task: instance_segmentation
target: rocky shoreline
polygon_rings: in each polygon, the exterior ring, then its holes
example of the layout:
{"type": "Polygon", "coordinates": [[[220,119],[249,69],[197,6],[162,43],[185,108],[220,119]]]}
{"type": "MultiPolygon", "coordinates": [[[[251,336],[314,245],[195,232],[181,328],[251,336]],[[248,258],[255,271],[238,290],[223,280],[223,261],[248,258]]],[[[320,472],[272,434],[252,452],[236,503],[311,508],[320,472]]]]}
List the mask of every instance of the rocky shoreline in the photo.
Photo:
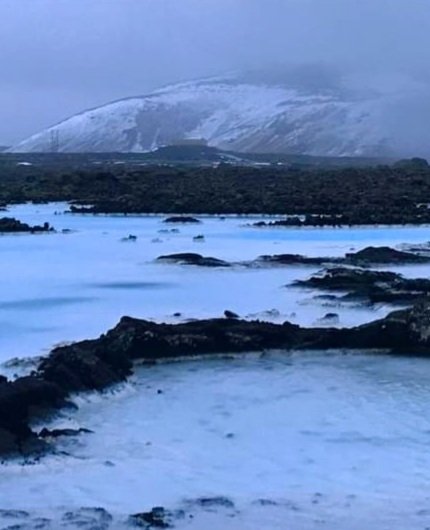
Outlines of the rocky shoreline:
{"type": "Polygon", "coordinates": [[[69,398],[73,393],[85,391],[102,390],[125,380],[132,374],[134,361],[154,362],[164,359],[211,355],[223,353],[228,354],[251,352],[261,352],[272,349],[297,350],[352,349],[379,349],[406,355],[430,355],[430,303],[426,301],[411,308],[391,313],[386,318],[353,328],[342,329],[332,328],[304,328],[288,322],[277,324],[259,321],[248,321],[231,318],[200,320],[177,324],[161,324],[127,317],[123,317],[116,327],[94,340],[87,340],[56,348],[40,362],[37,370],[28,376],[9,381],[2,377],[0,381],[0,453],[4,458],[8,455],[29,455],[41,453],[48,448],[46,431],[38,433],[31,430],[31,421],[70,405],[69,398]]]}

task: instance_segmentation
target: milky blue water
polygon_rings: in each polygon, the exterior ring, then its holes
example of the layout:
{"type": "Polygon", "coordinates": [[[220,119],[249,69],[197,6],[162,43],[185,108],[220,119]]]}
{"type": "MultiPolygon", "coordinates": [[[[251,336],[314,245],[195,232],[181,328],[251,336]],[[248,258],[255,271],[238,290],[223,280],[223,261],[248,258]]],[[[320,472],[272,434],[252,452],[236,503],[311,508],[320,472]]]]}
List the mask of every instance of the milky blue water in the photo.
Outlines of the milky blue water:
{"type": "MultiPolygon", "coordinates": [[[[430,523],[430,413],[428,407],[430,396],[430,366],[427,359],[399,358],[369,353],[323,352],[288,354],[280,352],[257,356],[166,364],[140,368],[129,384],[104,395],[89,395],[76,398],[80,411],[62,413],[52,426],[90,428],[94,433],[58,440],[59,454],[27,466],[10,463],[0,468],[0,508],[27,509],[33,518],[38,515],[53,518],[60,529],[62,513],[82,507],[104,507],[115,517],[112,528],[122,528],[128,514],[150,509],[154,506],[191,509],[194,518],[176,521],[177,528],[279,529],[294,528],[309,530],[318,528],[387,530],[426,529],[430,523]],[[219,507],[201,511],[186,500],[202,497],[226,497],[234,503],[235,509],[219,507]]],[[[0,529],[6,523],[0,514],[0,529]]]]}
{"type": "MultiPolygon", "coordinates": [[[[257,316],[280,321],[287,319],[306,325],[312,325],[332,309],[311,303],[310,292],[284,288],[295,279],[306,278],[318,269],[314,267],[295,267],[252,270],[236,267],[230,270],[201,268],[155,263],[156,256],[177,252],[196,252],[232,261],[251,260],[262,254],[299,253],[315,256],[337,255],[372,244],[378,245],[423,242],[429,239],[429,227],[326,229],[257,229],[245,225],[260,218],[228,217],[224,220],[214,217],[202,217],[202,225],[177,227],[180,233],[159,232],[173,227],[162,223],[164,216],[108,216],[64,215],[66,204],[20,205],[11,207],[8,214],[31,224],[40,224],[48,220],[58,233],[34,235],[0,235],[0,360],[44,354],[57,343],[96,336],[113,326],[125,314],[164,321],[173,320],[172,314],[180,312],[183,318],[210,317],[222,315],[226,308],[245,316],[257,316]],[[130,234],[137,235],[137,242],[121,241],[130,234]],[[193,237],[200,234],[205,236],[205,242],[194,242],[193,237]],[[71,233],[62,233],[62,229],[70,229],[71,233]]],[[[340,308],[340,325],[348,326],[368,321],[386,314],[390,308],[380,306],[375,308],[340,308]]],[[[410,275],[426,275],[429,266],[403,269],[410,275]]]]}
{"type": "MultiPolygon", "coordinates": [[[[63,513],[83,507],[104,507],[114,516],[110,528],[126,528],[127,514],[160,505],[191,510],[194,517],[176,521],[177,528],[243,530],[267,529],[402,530],[430,528],[430,365],[427,359],[403,358],[372,353],[322,352],[291,354],[278,353],[140,367],[130,382],[105,394],[76,396],[77,411],[62,411],[50,426],[90,428],[94,433],[57,441],[58,453],[26,466],[16,461],[0,466],[0,472],[0,528],[38,529],[36,517],[49,517],[46,528],[78,528],[63,513]],[[235,507],[197,508],[190,498],[226,495],[235,507]],[[29,514],[9,515],[1,509],[28,509],[29,514]]],[[[179,233],[164,233],[163,216],[74,216],[62,214],[67,205],[22,205],[11,208],[9,214],[29,223],[49,222],[59,231],[53,234],[0,236],[0,360],[39,355],[58,342],[96,336],[115,324],[123,314],[165,321],[220,315],[227,308],[245,316],[312,325],[331,309],[313,302],[312,293],[284,286],[317,270],[313,267],[206,269],[153,262],[159,254],[192,251],[232,261],[251,260],[259,255],[289,252],[315,256],[339,255],[368,246],[427,242],[429,227],[383,227],[340,229],[256,229],[245,226],[251,219],[202,217],[202,225],[178,227],[179,233]],[[137,242],[121,241],[130,234],[137,235],[137,242]],[[204,243],[193,242],[194,235],[204,234],[204,243]]],[[[353,325],[385,315],[392,308],[346,306],[336,308],[342,325],[353,325]]],[[[428,276],[429,266],[395,268],[408,276],[428,276]]],[[[2,371],[9,374],[19,368],[3,364],[2,371]]],[[[108,528],[89,524],[80,528],[108,528]]]]}

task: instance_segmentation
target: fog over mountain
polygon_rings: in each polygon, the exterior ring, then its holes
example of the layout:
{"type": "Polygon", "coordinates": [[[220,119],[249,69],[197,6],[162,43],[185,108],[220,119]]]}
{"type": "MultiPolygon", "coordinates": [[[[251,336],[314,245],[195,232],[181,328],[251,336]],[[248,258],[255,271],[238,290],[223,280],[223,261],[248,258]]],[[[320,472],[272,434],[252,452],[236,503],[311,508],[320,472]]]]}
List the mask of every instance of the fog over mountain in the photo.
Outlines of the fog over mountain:
{"type": "Polygon", "coordinates": [[[426,0],[94,0],[17,0],[3,0],[0,4],[0,56],[2,67],[0,83],[0,144],[14,144],[78,112],[122,98],[147,94],[161,86],[211,76],[223,76],[238,72],[250,84],[263,83],[295,89],[299,85],[314,93],[328,89],[354,92],[359,99],[368,99],[370,94],[381,93],[385,100],[378,122],[385,135],[404,153],[428,154],[430,142],[430,71],[430,11],[426,0]]]}

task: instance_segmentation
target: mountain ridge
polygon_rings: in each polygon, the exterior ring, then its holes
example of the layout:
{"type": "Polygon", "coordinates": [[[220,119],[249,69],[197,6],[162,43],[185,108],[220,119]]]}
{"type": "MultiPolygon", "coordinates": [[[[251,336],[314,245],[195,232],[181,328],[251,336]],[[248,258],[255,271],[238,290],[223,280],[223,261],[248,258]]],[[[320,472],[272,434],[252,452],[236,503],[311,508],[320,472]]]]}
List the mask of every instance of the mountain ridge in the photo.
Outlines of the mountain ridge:
{"type": "Polygon", "coordinates": [[[238,152],[302,154],[320,156],[395,156],[395,151],[383,126],[386,97],[376,92],[360,93],[338,87],[317,89],[291,88],[275,83],[271,85],[229,76],[208,78],[166,86],[147,95],[127,97],[76,114],[24,140],[11,148],[9,152],[136,152],[146,152],[188,139],[203,138],[213,147],[238,152]]]}

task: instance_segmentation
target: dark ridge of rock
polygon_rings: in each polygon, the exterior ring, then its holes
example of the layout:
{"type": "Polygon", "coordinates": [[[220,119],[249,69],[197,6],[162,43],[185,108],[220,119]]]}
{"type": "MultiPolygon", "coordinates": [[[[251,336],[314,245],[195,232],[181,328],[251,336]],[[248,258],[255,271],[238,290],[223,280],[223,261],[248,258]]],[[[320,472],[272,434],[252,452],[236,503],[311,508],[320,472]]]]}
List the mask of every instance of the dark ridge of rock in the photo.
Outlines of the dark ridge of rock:
{"type": "Polygon", "coordinates": [[[67,346],[62,346],[53,350],[50,355],[41,361],[39,370],[45,380],[53,382],[59,385],[67,392],[91,390],[101,390],[112,384],[124,381],[132,372],[132,362],[124,353],[125,344],[120,344],[121,348],[117,350],[114,348],[104,351],[101,342],[103,336],[98,340],[92,340],[75,343],[72,350],[67,346]]]}
{"type": "Polygon", "coordinates": [[[356,268],[337,267],[328,269],[305,280],[300,280],[293,282],[293,286],[307,287],[331,291],[348,291],[348,293],[339,300],[347,300],[366,299],[371,303],[380,303],[378,302],[405,304],[409,305],[426,298],[430,292],[430,279],[408,279],[399,274],[387,271],[379,271],[356,268]]]}
{"type": "Polygon", "coordinates": [[[142,359],[152,361],[170,357],[204,355],[219,353],[238,353],[246,351],[255,351],[272,347],[276,348],[279,344],[292,344],[295,340],[295,336],[299,327],[288,323],[281,326],[265,322],[256,321],[252,322],[234,319],[221,318],[217,319],[199,320],[175,324],[160,324],[123,317],[117,326],[100,339],[99,348],[105,352],[122,350],[130,359],[142,359]]]}
{"type": "Polygon", "coordinates": [[[344,260],[353,264],[401,264],[426,263],[430,262],[430,257],[427,257],[408,252],[397,250],[390,247],[367,247],[355,253],[347,253],[344,260]]]}
{"type": "Polygon", "coordinates": [[[4,217],[0,219],[0,233],[30,233],[51,232],[55,230],[46,222],[40,226],[39,225],[31,226],[14,218],[4,217]]]}
{"type": "Polygon", "coordinates": [[[211,267],[229,267],[233,265],[239,265],[247,267],[259,267],[267,265],[292,266],[297,265],[322,266],[327,265],[350,265],[366,267],[373,265],[390,264],[398,265],[405,264],[417,264],[430,262],[430,256],[425,256],[416,253],[397,250],[389,247],[367,247],[355,253],[348,253],[343,257],[309,257],[298,254],[287,254],[263,255],[254,260],[234,263],[230,263],[223,260],[212,257],[206,257],[196,253],[178,253],[159,256],[156,261],[163,261],[167,262],[191,265],[211,267]]]}
{"type": "MultiPolygon", "coordinates": [[[[252,224],[252,226],[260,228],[269,227],[327,227],[325,226],[334,227],[339,227],[351,224],[350,220],[344,215],[318,214],[308,214],[303,216],[294,215],[281,219],[270,221],[259,221],[252,224]]],[[[367,224],[362,222],[360,224],[367,224]]]]}
{"type": "MultiPolygon", "coordinates": [[[[275,324],[268,322],[221,319],[198,320],[179,324],[160,324],[124,316],[117,326],[95,341],[86,341],[88,350],[91,356],[121,355],[128,360],[137,360],[154,361],[166,358],[181,357],[219,353],[238,353],[271,349],[352,348],[383,348],[398,349],[403,345],[413,350],[419,345],[411,342],[405,331],[408,315],[413,313],[411,309],[392,313],[384,319],[359,327],[346,329],[324,328],[305,328],[286,322],[282,324],[275,324]]],[[[82,351],[81,343],[77,343],[62,348],[65,358],[74,357],[74,350],[82,351]]],[[[83,387],[79,380],[81,373],[72,373],[72,381],[77,381],[77,390],[83,387]]],[[[430,337],[429,342],[423,345],[430,350],[430,337]]],[[[56,362],[48,358],[49,363],[56,362]]]]}
{"type": "Polygon", "coordinates": [[[302,255],[294,254],[280,254],[278,255],[263,255],[257,258],[256,263],[266,263],[284,265],[322,265],[328,263],[340,263],[344,260],[342,258],[324,257],[307,257],[302,255]]]}
{"type": "Polygon", "coordinates": [[[29,427],[29,420],[42,414],[47,410],[57,409],[66,405],[65,392],[56,384],[45,380],[39,376],[27,376],[0,385],[0,454],[31,451],[32,447],[38,447],[36,436],[29,427]]]}
{"type": "Polygon", "coordinates": [[[211,257],[206,257],[196,253],[175,253],[177,254],[163,255],[158,257],[156,261],[163,261],[176,263],[181,264],[200,266],[209,267],[230,267],[230,264],[226,261],[211,257]]]}
{"type": "Polygon", "coordinates": [[[198,219],[190,216],[172,216],[167,218],[162,222],[166,223],[187,224],[199,224],[202,222],[198,219]]]}
{"type": "Polygon", "coordinates": [[[44,428],[37,434],[41,438],[57,438],[63,436],[71,437],[72,436],[76,436],[83,433],[88,434],[94,432],[86,428],[73,429],[69,428],[63,429],[51,429],[44,428]]]}
{"type": "MultiPolygon", "coordinates": [[[[14,381],[0,385],[0,401],[2,405],[0,423],[1,427],[14,426],[20,427],[25,421],[42,413],[47,408],[55,408],[66,404],[65,400],[66,394],[62,388],[55,383],[50,382],[46,380],[38,374],[18,378],[14,381]]],[[[22,428],[25,433],[27,427],[23,424],[22,428]]]]}
{"type": "Polygon", "coordinates": [[[298,350],[340,348],[349,349],[384,349],[399,353],[430,355],[430,301],[405,310],[393,312],[385,318],[365,325],[346,329],[339,329],[328,327],[305,328],[286,322],[282,324],[225,318],[193,321],[175,324],[161,324],[123,316],[118,325],[97,339],[79,342],[54,349],[48,357],[41,360],[37,373],[0,384],[0,451],[2,455],[13,453],[25,454],[38,449],[41,438],[30,430],[29,421],[33,418],[65,406],[70,393],[85,390],[100,390],[125,379],[131,374],[134,360],[153,362],[160,359],[224,353],[240,353],[273,349],[298,350]]]}
{"type": "Polygon", "coordinates": [[[163,507],[154,507],[151,511],[139,513],[134,515],[130,516],[130,520],[133,525],[136,526],[149,529],[154,528],[170,528],[174,525],[171,524],[172,514],[163,507]]]}
{"type": "Polygon", "coordinates": [[[425,256],[409,251],[402,251],[394,249],[390,247],[367,247],[357,252],[348,253],[343,257],[307,257],[302,255],[296,254],[262,255],[253,263],[266,263],[284,265],[316,265],[316,266],[328,264],[347,265],[359,265],[364,266],[386,264],[417,264],[430,262],[430,256],[425,256]]]}
{"type": "Polygon", "coordinates": [[[396,273],[383,271],[377,271],[365,269],[338,267],[330,268],[312,276],[306,280],[298,280],[292,283],[298,286],[331,290],[339,290],[344,291],[363,288],[367,289],[374,286],[377,283],[388,283],[390,284],[403,278],[401,275],[396,273]]]}

